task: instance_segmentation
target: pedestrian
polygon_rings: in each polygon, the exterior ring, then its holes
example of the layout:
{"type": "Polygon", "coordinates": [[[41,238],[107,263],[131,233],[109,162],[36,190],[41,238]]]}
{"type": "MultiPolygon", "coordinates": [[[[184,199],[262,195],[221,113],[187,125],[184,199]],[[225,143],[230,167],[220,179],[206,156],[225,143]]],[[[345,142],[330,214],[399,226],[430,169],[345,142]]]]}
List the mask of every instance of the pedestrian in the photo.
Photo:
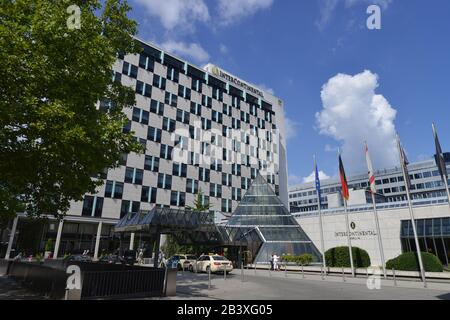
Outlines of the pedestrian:
{"type": "Polygon", "coordinates": [[[138,264],[141,265],[142,265],[144,260],[143,259],[143,249],[140,249],[139,254],[137,260],[138,260],[138,264]]]}
{"type": "Polygon", "coordinates": [[[274,254],[272,254],[270,261],[270,270],[274,270],[274,254]]]}
{"type": "Polygon", "coordinates": [[[273,261],[274,269],[275,271],[279,271],[279,258],[276,253],[275,255],[274,253],[273,257],[273,261]]]}

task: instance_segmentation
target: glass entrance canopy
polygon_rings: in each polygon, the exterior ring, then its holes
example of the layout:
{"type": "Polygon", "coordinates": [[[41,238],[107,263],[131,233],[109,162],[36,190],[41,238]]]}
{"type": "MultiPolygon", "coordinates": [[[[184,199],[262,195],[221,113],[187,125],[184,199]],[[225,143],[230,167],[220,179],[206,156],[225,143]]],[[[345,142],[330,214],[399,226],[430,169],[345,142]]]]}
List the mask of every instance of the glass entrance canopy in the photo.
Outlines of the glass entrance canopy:
{"type": "Polygon", "coordinates": [[[298,255],[306,253],[313,255],[315,262],[321,261],[321,255],[320,253],[282,202],[262,176],[258,175],[251,185],[233,214],[226,226],[231,241],[240,241],[245,238],[250,248],[254,249],[258,247],[256,252],[251,252],[255,258],[254,263],[259,263],[268,262],[273,253],[279,256],[286,254],[293,255],[298,255]],[[253,242],[259,242],[260,246],[255,246],[253,242]],[[253,238],[248,237],[253,233],[253,238]]]}

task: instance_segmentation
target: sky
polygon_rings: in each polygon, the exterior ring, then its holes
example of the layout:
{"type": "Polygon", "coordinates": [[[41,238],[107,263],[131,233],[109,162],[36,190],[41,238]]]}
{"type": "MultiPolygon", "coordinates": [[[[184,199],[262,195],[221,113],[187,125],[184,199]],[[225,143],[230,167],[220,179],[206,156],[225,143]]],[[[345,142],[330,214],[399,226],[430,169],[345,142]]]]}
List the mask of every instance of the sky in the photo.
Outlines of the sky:
{"type": "Polygon", "coordinates": [[[430,123],[435,122],[444,151],[450,151],[450,18],[450,0],[191,0],[128,0],[133,9],[129,16],[138,22],[138,36],[142,39],[156,44],[168,51],[200,66],[210,62],[235,75],[273,93],[285,103],[289,184],[294,185],[311,180],[313,169],[313,155],[316,155],[322,178],[338,176],[337,149],[341,150],[347,174],[367,172],[364,151],[364,141],[367,141],[375,169],[395,166],[399,162],[394,138],[397,131],[411,162],[430,159],[434,152],[434,142],[430,123]],[[365,22],[372,15],[367,12],[368,6],[376,4],[381,10],[381,29],[369,30],[365,22]]]}

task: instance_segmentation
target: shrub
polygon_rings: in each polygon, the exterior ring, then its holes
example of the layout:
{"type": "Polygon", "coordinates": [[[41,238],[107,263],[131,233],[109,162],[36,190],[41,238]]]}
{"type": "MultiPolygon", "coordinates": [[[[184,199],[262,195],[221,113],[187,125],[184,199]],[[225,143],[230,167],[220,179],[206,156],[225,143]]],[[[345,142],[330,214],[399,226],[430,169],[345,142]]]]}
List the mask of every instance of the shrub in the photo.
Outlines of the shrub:
{"type": "MultiPolygon", "coordinates": [[[[326,251],[325,254],[326,265],[329,267],[351,267],[350,261],[348,245],[339,247],[332,248],[326,251]]],[[[366,250],[356,247],[352,247],[352,251],[354,267],[356,268],[360,267],[365,268],[370,267],[371,263],[369,255],[366,250]]]]}
{"type": "Polygon", "coordinates": [[[312,255],[307,253],[300,255],[286,255],[282,256],[282,261],[284,262],[288,262],[295,263],[298,265],[307,265],[311,263],[314,259],[312,255]]]}
{"type": "Polygon", "coordinates": [[[50,238],[49,238],[46,243],[45,246],[45,251],[52,251],[53,249],[53,240],[50,238]]]}
{"type": "MultiPolygon", "coordinates": [[[[420,271],[419,264],[417,254],[416,252],[406,252],[386,262],[386,268],[404,271],[420,271]]],[[[443,272],[443,266],[440,260],[434,255],[430,253],[426,252],[421,252],[422,261],[424,266],[425,271],[430,272],[443,272]]]]}

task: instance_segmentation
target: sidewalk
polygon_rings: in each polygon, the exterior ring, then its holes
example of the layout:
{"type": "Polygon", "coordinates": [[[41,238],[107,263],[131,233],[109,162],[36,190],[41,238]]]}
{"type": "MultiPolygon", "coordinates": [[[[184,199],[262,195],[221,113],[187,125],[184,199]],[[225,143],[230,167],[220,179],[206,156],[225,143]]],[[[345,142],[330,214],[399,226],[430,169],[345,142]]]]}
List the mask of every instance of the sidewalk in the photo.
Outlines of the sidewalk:
{"type": "Polygon", "coordinates": [[[397,281],[396,287],[392,280],[381,280],[379,289],[369,289],[367,285],[367,278],[346,278],[345,283],[341,277],[329,276],[322,280],[321,275],[306,274],[304,279],[301,274],[296,273],[272,272],[257,270],[255,275],[254,270],[245,270],[243,279],[241,275],[241,270],[236,270],[224,280],[223,275],[211,275],[211,290],[208,289],[208,274],[179,273],[177,280],[177,297],[164,299],[203,299],[266,300],[398,300],[418,300],[441,299],[450,300],[450,284],[429,283],[428,288],[424,288],[422,282],[412,281],[397,281]]]}

